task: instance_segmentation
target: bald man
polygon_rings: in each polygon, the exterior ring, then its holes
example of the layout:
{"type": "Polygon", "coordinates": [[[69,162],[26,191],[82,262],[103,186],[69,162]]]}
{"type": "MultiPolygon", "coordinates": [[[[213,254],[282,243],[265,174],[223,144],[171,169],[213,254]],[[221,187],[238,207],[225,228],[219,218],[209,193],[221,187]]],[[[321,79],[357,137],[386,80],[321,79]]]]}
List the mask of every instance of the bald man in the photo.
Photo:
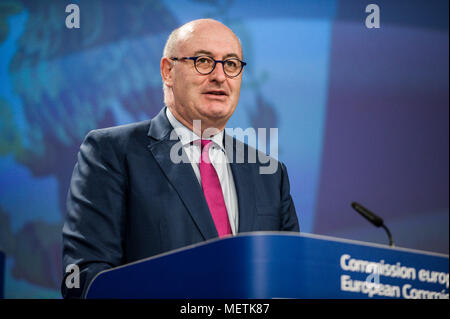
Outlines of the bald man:
{"type": "Polygon", "coordinates": [[[63,229],[63,271],[75,264],[80,270],[80,288],[66,285],[66,272],[62,284],[62,295],[67,298],[85,297],[90,281],[101,271],[178,248],[214,238],[232,236],[242,232],[263,231],[299,231],[298,219],[291,196],[286,168],[281,162],[276,162],[276,170],[271,174],[261,174],[260,155],[252,162],[247,155],[255,150],[224,133],[225,126],[237,107],[244,67],[242,47],[236,35],[222,23],[208,18],[190,22],[173,31],[167,41],[161,61],[161,73],[163,84],[165,106],[155,118],[142,122],[89,132],[80,148],[70,185],[67,202],[67,216],[63,229]],[[236,160],[235,156],[243,156],[244,162],[236,160]]]}

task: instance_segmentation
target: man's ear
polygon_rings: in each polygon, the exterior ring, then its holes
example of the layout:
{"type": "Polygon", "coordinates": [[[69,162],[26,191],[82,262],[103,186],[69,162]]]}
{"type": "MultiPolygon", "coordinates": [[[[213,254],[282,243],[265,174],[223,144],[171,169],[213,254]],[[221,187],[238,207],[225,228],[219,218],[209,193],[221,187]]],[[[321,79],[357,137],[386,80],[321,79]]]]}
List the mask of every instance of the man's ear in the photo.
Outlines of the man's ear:
{"type": "Polygon", "coordinates": [[[172,85],[173,80],[171,71],[174,65],[173,61],[166,57],[162,57],[160,65],[161,69],[161,76],[164,83],[169,87],[173,86],[172,85]]]}

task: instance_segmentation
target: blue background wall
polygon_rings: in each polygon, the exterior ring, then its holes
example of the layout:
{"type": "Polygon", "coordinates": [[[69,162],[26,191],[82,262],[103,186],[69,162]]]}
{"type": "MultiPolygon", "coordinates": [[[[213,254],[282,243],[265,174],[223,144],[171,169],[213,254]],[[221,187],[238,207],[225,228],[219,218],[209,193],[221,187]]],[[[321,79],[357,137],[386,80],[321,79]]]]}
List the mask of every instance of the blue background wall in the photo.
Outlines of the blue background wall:
{"type": "Polygon", "coordinates": [[[302,231],[381,243],[387,243],[385,234],[371,225],[350,208],[350,203],[357,200],[383,217],[390,228],[398,246],[449,253],[449,89],[448,1],[192,1],[134,0],[26,1],[0,1],[0,249],[6,253],[5,298],[60,297],[59,288],[61,277],[61,229],[65,214],[65,201],[68,185],[80,143],[89,130],[146,119],[155,115],[163,107],[159,63],[163,46],[171,30],[190,20],[207,17],[216,18],[232,28],[243,43],[246,66],[239,105],[228,127],[279,127],[279,158],[286,163],[302,231]],[[81,29],[65,28],[65,6],[71,2],[79,5],[81,12],[81,29]],[[365,28],[365,6],[375,2],[381,9],[381,29],[365,28]]]}

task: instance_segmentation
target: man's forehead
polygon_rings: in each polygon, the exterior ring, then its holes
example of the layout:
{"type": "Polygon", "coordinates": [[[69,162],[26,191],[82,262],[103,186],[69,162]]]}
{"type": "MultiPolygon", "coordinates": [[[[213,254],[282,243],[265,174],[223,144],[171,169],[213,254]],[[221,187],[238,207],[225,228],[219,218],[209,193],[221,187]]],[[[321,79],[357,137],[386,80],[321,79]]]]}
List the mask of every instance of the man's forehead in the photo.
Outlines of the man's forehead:
{"type": "Polygon", "coordinates": [[[229,51],[229,52],[224,51],[225,53],[218,53],[211,51],[206,50],[204,49],[200,49],[202,50],[198,50],[194,51],[193,55],[196,56],[205,55],[214,57],[215,56],[219,56],[224,59],[226,58],[230,58],[234,57],[236,58],[240,58],[240,56],[238,52],[234,53],[236,52],[229,51]]]}
{"type": "Polygon", "coordinates": [[[195,35],[195,37],[207,36],[211,34],[220,34],[222,37],[227,35],[232,37],[236,37],[233,31],[229,28],[223,24],[215,20],[207,19],[199,19],[201,20],[196,20],[186,24],[179,28],[179,37],[189,37],[195,35]]]}
{"type": "Polygon", "coordinates": [[[202,53],[210,55],[227,56],[232,56],[241,57],[241,47],[238,39],[234,33],[228,28],[223,25],[212,24],[210,25],[202,24],[204,25],[193,27],[195,26],[187,26],[181,30],[179,40],[180,49],[183,51],[189,51],[190,54],[197,53],[202,53]]]}

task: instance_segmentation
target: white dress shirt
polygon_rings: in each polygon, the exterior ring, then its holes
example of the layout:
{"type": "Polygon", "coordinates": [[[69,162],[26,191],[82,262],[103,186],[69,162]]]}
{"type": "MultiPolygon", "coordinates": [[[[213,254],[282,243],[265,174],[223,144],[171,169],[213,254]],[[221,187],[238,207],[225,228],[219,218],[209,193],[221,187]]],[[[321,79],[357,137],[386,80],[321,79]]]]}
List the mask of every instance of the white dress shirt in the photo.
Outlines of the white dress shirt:
{"type": "MultiPolygon", "coordinates": [[[[221,186],[224,199],[228,214],[229,220],[233,235],[237,234],[238,226],[238,206],[237,195],[232,172],[225,153],[225,149],[223,143],[223,138],[224,130],[210,138],[213,144],[209,148],[209,158],[218,175],[221,186]]],[[[170,123],[175,130],[182,144],[184,150],[190,161],[197,179],[201,187],[201,177],[199,167],[201,152],[199,143],[192,143],[193,141],[200,140],[200,137],[177,120],[172,113],[169,108],[166,108],[166,114],[170,123]]]]}

